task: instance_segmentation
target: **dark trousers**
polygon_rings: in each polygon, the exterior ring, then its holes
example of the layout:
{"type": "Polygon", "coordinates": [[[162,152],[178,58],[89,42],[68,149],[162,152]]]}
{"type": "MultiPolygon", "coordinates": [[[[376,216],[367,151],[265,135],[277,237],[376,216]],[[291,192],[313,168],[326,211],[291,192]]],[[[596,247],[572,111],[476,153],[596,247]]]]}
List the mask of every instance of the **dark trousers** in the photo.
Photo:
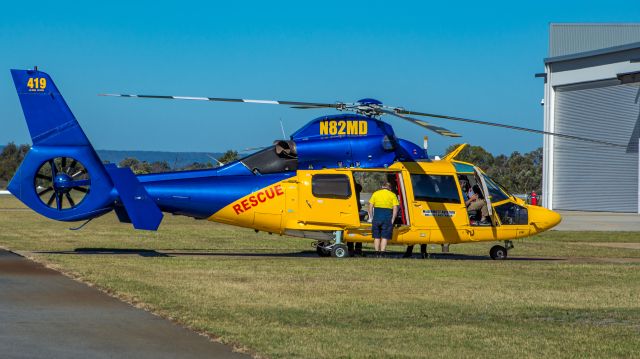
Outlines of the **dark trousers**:
{"type": "MultiPolygon", "coordinates": [[[[407,258],[412,256],[414,245],[408,245],[405,253],[404,256],[405,257],[407,258]]],[[[427,244],[421,244],[420,247],[420,251],[421,255],[426,256],[427,250],[427,244]]]]}
{"type": "Polygon", "coordinates": [[[355,242],[355,244],[354,246],[354,242],[347,242],[348,250],[351,253],[362,253],[362,242],[355,242]],[[355,250],[354,248],[355,247],[355,250]]]}

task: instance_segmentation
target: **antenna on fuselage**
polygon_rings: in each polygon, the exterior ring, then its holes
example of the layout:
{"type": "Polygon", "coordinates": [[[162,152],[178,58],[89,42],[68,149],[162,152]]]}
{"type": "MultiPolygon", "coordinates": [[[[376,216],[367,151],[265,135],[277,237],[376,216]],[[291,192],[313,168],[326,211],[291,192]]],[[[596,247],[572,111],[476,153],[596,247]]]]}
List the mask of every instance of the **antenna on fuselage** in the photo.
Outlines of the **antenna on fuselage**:
{"type": "Polygon", "coordinates": [[[207,158],[208,156],[211,160],[212,159],[217,162],[219,166],[223,166],[224,164],[224,163],[220,161],[216,158],[213,156],[209,154],[207,154],[207,158]]]}
{"type": "Polygon", "coordinates": [[[283,125],[283,122],[281,118],[280,119],[280,125],[283,137],[283,140],[286,140],[287,138],[283,125]]]}

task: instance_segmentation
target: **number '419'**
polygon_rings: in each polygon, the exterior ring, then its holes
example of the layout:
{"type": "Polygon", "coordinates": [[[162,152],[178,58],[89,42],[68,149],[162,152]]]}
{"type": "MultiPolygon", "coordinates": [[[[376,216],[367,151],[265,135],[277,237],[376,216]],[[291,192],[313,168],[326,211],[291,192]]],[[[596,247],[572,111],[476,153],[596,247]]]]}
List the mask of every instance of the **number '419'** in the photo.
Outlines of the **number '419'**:
{"type": "Polygon", "coordinates": [[[46,78],[29,78],[28,80],[27,87],[30,89],[45,89],[47,84],[46,78]]]}

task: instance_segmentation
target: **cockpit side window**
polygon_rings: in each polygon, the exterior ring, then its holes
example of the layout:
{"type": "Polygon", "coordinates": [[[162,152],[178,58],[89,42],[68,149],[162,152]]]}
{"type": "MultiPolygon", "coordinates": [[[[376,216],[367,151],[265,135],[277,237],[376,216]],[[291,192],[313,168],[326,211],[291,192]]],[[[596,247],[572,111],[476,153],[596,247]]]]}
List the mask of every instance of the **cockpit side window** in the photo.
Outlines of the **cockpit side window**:
{"type": "Polygon", "coordinates": [[[502,224],[505,225],[528,225],[528,212],[527,208],[518,205],[511,202],[508,202],[501,205],[495,207],[495,210],[499,217],[502,224]]]}

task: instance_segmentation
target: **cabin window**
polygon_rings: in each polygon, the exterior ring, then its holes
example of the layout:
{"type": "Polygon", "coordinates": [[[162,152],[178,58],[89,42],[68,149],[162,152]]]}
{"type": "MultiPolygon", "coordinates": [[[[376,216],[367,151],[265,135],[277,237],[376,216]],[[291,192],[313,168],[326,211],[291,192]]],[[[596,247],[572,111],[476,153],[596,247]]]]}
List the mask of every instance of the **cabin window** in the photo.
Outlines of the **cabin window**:
{"type": "Polygon", "coordinates": [[[439,175],[417,174],[412,174],[411,177],[415,200],[430,202],[447,203],[461,203],[461,202],[457,186],[453,175],[439,175]]]}
{"type": "Polygon", "coordinates": [[[349,178],[347,175],[337,174],[320,174],[312,176],[312,193],[315,197],[326,198],[346,199],[351,197],[351,188],[349,178]]]}
{"type": "Polygon", "coordinates": [[[527,208],[518,205],[510,202],[507,203],[503,204],[495,207],[495,210],[499,217],[502,224],[505,225],[528,225],[528,212],[527,208]]]}

